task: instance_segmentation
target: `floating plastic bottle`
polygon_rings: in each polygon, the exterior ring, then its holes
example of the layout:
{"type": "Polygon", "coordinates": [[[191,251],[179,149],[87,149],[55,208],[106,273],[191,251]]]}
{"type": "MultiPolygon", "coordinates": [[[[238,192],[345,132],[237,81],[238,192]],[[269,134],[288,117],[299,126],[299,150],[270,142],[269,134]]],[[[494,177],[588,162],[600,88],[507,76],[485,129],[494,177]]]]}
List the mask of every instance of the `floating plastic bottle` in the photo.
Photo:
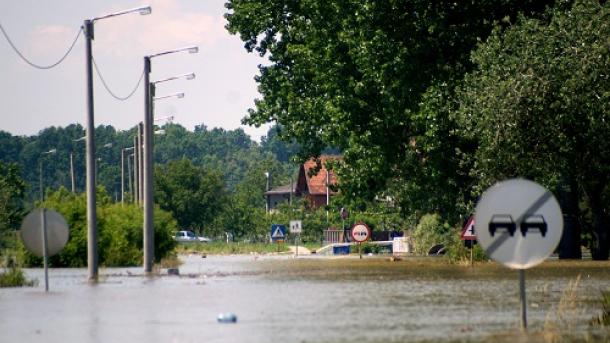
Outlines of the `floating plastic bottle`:
{"type": "Polygon", "coordinates": [[[223,313],[218,315],[217,317],[217,321],[220,323],[236,323],[237,321],[237,316],[234,314],[229,312],[227,313],[223,313]]]}

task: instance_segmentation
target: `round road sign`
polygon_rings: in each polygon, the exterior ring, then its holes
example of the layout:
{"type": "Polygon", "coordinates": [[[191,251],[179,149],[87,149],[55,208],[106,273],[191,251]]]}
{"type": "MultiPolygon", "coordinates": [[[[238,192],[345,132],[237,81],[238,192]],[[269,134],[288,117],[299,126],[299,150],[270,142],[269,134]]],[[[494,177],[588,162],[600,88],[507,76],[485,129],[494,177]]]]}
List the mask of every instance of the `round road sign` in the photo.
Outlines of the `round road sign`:
{"type": "MultiPolygon", "coordinates": [[[[45,209],[45,217],[47,237],[47,256],[51,256],[61,251],[68,241],[69,235],[68,225],[63,217],[57,212],[53,210],[45,209]]],[[[44,257],[43,248],[42,217],[42,209],[33,209],[24,219],[21,226],[21,237],[27,249],[37,256],[44,257]]]]}
{"type": "Polygon", "coordinates": [[[351,233],[352,239],[356,242],[363,242],[368,240],[371,236],[371,229],[364,223],[356,223],[352,228],[351,233]]]}
{"type": "Polygon", "coordinates": [[[534,266],[544,261],[554,250],[557,246],[561,237],[563,228],[563,219],[560,207],[553,194],[537,183],[523,179],[511,179],[499,183],[487,189],[476,206],[475,221],[477,223],[476,234],[478,241],[485,250],[488,256],[507,267],[515,269],[526,269],[534,266]]]}

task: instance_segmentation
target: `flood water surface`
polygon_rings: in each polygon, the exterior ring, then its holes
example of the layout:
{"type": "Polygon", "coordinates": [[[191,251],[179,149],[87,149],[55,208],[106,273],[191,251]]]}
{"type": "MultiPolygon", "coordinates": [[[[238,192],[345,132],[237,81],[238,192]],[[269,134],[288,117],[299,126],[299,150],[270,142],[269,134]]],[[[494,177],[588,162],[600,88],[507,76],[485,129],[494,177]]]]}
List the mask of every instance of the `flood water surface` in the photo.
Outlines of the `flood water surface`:
{"type": "Polygon", "coordinates": [[[184,257],[179,276],[144,277],[140,268],[100,269],[100,283],[93,285],[86,282],[86,269],[53,269],[50,273],[50,292],[45,294],[41,270],[27,270],[28,277],[41,280],[36,288],[0,289],[0,342],[378,342],[457,341],[543,341],[554,338],[561,338],[596,341],[609,339],[609,331],[590,326],[589,321],[601,311],[600,296],[602,290],[610,290],[610,263],[586,261],[569,262],[550,261],[526,272],[529,335],[519,334],[518,273],[491,262],[473,267],[448,264],[439,259],[407,259],[393,263],[386,258],[308,258],[236,256],[210,256],[206,258],[191,254],[184,257]],[[238,316],[235,324],[218,324],[217,315],[230,312],[238,316]]]}

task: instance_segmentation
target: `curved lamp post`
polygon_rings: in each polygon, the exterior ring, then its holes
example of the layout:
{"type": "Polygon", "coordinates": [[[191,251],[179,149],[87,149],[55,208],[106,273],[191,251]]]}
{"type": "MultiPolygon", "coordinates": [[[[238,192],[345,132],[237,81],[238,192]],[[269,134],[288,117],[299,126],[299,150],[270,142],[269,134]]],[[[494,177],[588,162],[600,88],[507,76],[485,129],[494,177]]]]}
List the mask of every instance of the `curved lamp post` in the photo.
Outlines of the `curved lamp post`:
{"type": "Polygon", "coordinates": [[[145,103],[144,124],[144,144],[143,163],[144,167],[143,180],[143,201],[144,205],[143,216],[143,235],[144,239],[143,246],[144,254],[143,258],[144,262],[144,272],[150,274],[152,271],[154,256],[153,200],[153,121],[153,113],[152,109],[154,86],[150,83],[151,63],[151,59],[161,56],[171,54],[182,52],[195,53],[199,50],[197,46],[185,47],[144,56],[144,99],[145,103]]]}

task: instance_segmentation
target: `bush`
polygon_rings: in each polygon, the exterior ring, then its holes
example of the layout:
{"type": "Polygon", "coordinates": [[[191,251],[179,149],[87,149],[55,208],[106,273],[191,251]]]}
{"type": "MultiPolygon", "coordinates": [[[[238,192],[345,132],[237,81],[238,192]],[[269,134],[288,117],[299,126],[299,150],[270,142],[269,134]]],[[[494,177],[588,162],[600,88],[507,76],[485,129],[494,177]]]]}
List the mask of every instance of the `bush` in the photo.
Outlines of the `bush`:
{"type": "MultiPolygon", "coordinates": [[[[142,222],[143,218],[142,209],[132,204],[112,204],[103,190],[98,190],[97,224],[98,230],[98,256],[100,265],[109,267],[141,265],[143,260],[142,246],[143,242],[142,222]]],[[[75,195],[63,189],[50,195],[44,206],[53,209],[63,215],[70,227],[70,238],[65,248],[58,254],[49,258],[49,265],[57,267],[83,267],[87,265],[87,240],[86,201],[85,194],[75,195]]],[[[158,262],[172,252],[175,245],[173,235],[177,228],[176,222],[168,212],[155,208],[154,213],[155,244],[154,251],[155,261],[158,262]]],[[[28,252],[24,252],[24,264],[30,266],[42,266],[42,259],[35,256],[28,252]]]]}
{"type": "Polygon", "coordinates": [[[26,279],[26,278],[23,272],[20,268],[14,266],[1,273],[0,274],[0,288],[9,287],[14,287],[33,286],[34,282],[26,279]]]}
{"type": "Polygon", "coordinates": [[[427,214],[422,216],[412,235],[415,253],[425,256],[430,248],[437,244],[442,244],[447,245],[451,240],[452,229],[447,223],[441,223],[441,219],[439,214],[427,214]]]}

